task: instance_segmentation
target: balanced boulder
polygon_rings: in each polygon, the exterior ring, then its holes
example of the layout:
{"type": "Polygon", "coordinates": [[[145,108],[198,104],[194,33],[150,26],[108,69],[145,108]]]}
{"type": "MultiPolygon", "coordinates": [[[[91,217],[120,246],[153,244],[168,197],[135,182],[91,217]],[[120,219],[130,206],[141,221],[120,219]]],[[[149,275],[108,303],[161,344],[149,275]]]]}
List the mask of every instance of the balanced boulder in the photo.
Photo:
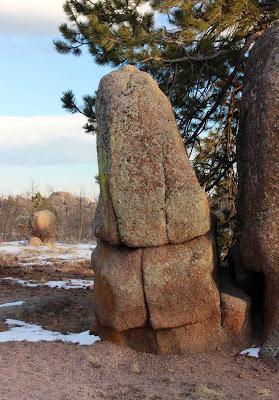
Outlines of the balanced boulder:
{"type": "MultiPolygon", "coordinates": [[[[141,351],[160,353],[200,352],[216,348],[229,339],[229,335],[222,327],[222,310],[213,239],[210,230],[210,215],[208,202],[204,191],[200,186],[191,166],[178,130],[170,103],[151,76],[129,66],[105,76],[101,81],[97,96],[97,143],[99,170],[100,196],[94,222],[98,244],[92,256],[92,266],[95,272],[94,301],[95,322],[92,331],[103,339],[141,351]]],[[[243,334],[241,327],[249,318],[249,309],[234,334],[243,334]]],[[[243,303],[236,302],[236,308],[243,309],[243,303]]],[[[225,308],[228,315],[230,306],[225,308]]]]}
{"type": "Polygon", "coordinates": [[[188,159],[184,145],[178,130],[170,102],[149,74],[138,71],[135,67],[129,66],[123,69],[113,72],[102,79],[98,91],[96,110],[98,125],[97,145],[98,153],[100,189],[100,198],[95,220],[95,232],[97,236],[113,244],[122,243],[130,247],[152,247],[170,243],[179,244],[208,233],[210,226],[210,219],[208,203],[204,191],[200,186],[188,159]]]}

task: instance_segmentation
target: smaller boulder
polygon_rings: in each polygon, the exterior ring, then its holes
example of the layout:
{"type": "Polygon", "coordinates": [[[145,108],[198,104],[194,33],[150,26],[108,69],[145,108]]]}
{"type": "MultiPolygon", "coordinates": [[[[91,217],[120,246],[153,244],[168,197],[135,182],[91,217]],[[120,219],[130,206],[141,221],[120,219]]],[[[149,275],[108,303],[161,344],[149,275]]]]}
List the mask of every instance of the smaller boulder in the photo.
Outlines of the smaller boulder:
{"type": "Polygon", "coordinates": [[[251,321],[251,300],[242,290],[232,286],[225,288],[221,295],[222,323],[227,342],[237,345],[238,344],[244,345],[248,345],[250,342],[252,332],[251,321]]]}
{"type": "Polygon", "coordinates": [[[30,246],[43,246],[43,243],[40,238],[36,237],[34,237],[34,236],[30,238],[29,243],[30,246]]]}

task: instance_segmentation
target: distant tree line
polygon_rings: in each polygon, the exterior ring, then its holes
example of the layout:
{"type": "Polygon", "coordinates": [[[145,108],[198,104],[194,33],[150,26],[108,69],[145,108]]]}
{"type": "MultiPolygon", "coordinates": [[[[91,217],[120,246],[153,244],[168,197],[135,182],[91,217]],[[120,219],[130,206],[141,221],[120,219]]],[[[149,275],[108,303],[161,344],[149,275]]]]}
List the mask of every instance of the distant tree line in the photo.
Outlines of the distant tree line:
{"type": "Polygon", "coordinates": [[[24,235],[18,227],[18,221],[23,217],[29,217],[33,212],[45,209],[52,211],[56,215],[58,223],[58,241],[82,242],[86,242],[94,239],[92,229],[92,221],[96,207],[96,202],[81,194],[77,196],[67,192],[55,192],[47,196],[43,196],[39,191],[30,196],[16,195],[0,196],[0,241],[7,241],[20,240],[24,239],[24,235]]]}

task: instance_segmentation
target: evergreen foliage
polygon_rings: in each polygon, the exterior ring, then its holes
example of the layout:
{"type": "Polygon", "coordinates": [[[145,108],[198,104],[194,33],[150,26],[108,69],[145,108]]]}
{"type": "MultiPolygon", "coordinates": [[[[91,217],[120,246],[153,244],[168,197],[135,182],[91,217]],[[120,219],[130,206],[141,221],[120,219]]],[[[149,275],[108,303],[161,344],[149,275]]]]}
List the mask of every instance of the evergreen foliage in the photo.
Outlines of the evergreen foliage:
{"type": "Polygon", "coordinates": [[[39,192],[36,192],[31,198],[31,200],[32,206],[35,211],[48,210],[53,212],[53,208],[49,200],[45,197],[39,192]]]}

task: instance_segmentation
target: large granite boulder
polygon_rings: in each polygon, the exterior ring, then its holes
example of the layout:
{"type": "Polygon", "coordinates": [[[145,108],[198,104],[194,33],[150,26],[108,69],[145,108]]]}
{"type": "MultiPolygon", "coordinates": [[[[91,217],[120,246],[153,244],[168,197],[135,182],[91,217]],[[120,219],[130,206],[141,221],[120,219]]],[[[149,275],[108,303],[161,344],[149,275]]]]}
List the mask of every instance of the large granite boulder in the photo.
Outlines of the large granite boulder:
{"type": "Polygon", "coordinates": [[[109,74],[102,79],[98,90],[96,110],[98,125],[97,143],[99,168],[100,198],[95,220],[95,232],[97,236],[113,244],[122,243],[131,247],[151,247],[172,243],[176,244],[183,243],[208,232],[210,228],[210,219],[208,203],[204,191],[200,186],[188,159],[183,142],[179,134],[170,102],[149,74],[139,71],[134,67],[130,66],[109,74]]]}
{"type": "Polygon", "coordinates": [[[216,247],[212,239],[208,201],[194,174],[178,131],[170,103],[151,77],[133,67],[127,67],[110,74],[102,79],[97,96],[97,137],[99,169],[100,195],[94,223],[98,244],[92,255],[92,266],[95,272],[94,301],[95,320],[91,331],[106,340],[138,350],[164,354],[188,352],[200,352],[214,349],[230,341],[230,325],[235,336],[243,335],[243,327],[249,317],[249,309],[242,301],[224,302],[225,308],[220,304],[220,289],[218,284],[216,247]],[[222,310],[226,319],[226,331],[222,326],[222,310]],[[230,310],[234,313],[230,320],[230,310]]]}
{"type": "Polygon", "coordinates": [[[266,284],[266,301],[264,346],[263,353],[279,364],[279,225],[279,96],[279,24],[277,23],[263,35],[253,47],[246,68],[240,129],[237,146],[237,150],[239,181],[239,199],[238,210],[240,218],[240,257],[244,266],[264,273],[266,284]]]}

